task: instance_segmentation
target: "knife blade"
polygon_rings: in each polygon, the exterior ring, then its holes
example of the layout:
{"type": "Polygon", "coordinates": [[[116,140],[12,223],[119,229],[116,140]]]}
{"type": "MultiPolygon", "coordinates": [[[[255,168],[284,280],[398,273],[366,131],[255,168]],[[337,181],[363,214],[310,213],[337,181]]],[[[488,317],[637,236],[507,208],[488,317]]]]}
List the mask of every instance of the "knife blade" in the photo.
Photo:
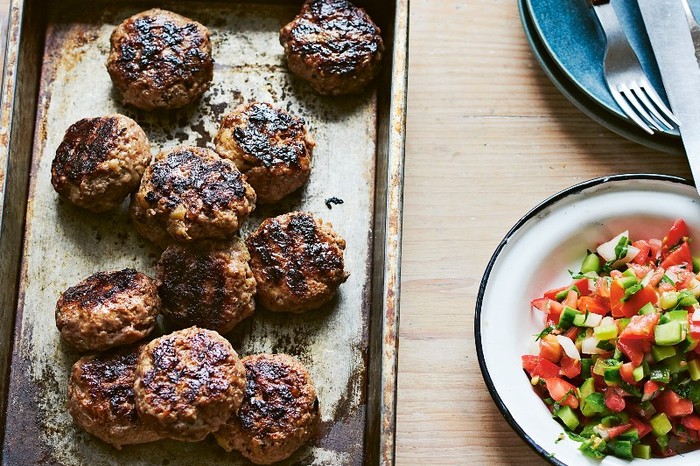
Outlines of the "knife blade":
{"type": "Polygon", "coordinates": [[[680,122],[679,130],[695,183],[696,189],[700,193],[700,70],[696,59],[694,46],[683,7],[679,0],[638,0],[638,4],[670,104],[675,115],[680,122]]]}
{"type": "Polygon", "coordinates": [[[681,0],[681,3],[684,9],[693,42],[694,43],[696,60],[700,64],[700,26],[697,21],[693,13],[688,0],[681,0]]]}

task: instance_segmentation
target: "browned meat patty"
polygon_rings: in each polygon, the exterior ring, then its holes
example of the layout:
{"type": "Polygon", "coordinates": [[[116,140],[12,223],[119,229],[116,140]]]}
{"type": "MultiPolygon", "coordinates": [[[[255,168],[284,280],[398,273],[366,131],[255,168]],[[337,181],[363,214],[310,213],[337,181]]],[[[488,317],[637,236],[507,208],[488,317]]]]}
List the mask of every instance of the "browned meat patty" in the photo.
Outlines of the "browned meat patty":
{"type": "Polygon", "coordinates": [[[173,242],[185,242],[202,238],[225,239],[233,237],[249,214],[255,208],[256,194],[245,178],[232,162],[221,158],[213,151],[204,148],[180,146],[158,154],[143,176],[139,190],[132,196],[131,213],[137,231],[148,239],[164,247],[173,242]]]}
{"type": "Polygon", "coordinates": [[[241,106],[232,112],[224,116],[218,133],[215,138],[216,150],[223,157],[232,160],[247,177],[248,181],[254,189],[260,203],[275,203],[288,194],[296,190],[306,182],[310,174],[312,150],[315,144],[313,139],[307,132],[303,120],[267,103],[253,102],[241,106]]]}
{"type": "Polygon", "coordinates": [[[320,410],[315,388],[308,372],[300,362],[287,354],[261,354],[244,357],[242,361],[246,369],[246,386],[244,398],[238,413],[214,434],[218,443],[227,451],[236,450],[256,464],[271,464],[288,458],[315,434],[320,420],[320,410]]]}
{"type": "Polygon", "coordinates": [[[89,433],[118,448],[124,445],[151,442],[164,437],[142,423],[135,407],[134,395],[135,367],[142,347],[138,346],[81,358],[73,365],[68,386],[68,407],[75,423],[89,433]]]}
{"type": "Polygon", "coordinates": [[[238,238],[231,242],[203,240],[186,245],[172,244],[163,253],[158,263],[156,277],[159,282],[159,292],[164,306],[162,313],[169,322],[178,327],[182,328],[195,325],[217,331],[222,334],[229,332],[242,320],[252,315],[255,307],[254,297],[256,289],[256,284],[249,265],[250,256],[242,239],[238,238]]]}
{"type": "Polygon", "coordinates": [[[57,303],[55,314],[56,324],[64,342],[79,351],[98,351],[135,342],[147,336],[153,330],[161,304],[156,284],[151,278],[132,269],[124,269],[119,271],[101,272],[94,274],[62,293],[57,303]]]}
{"type": "Polygon", "coordinates": [[[300,212],[294,212],[265,220],[254,233],[249,236],[246,241],[251,257],[251,267],[256,280],[258,297],[262,305],[273,311],[301,312],[319,307],[333,297],[339,285],[346,281],[349,274],[344,271],[343,251],[347,243],[332,229],[332,225],[315,219],[310,213],[300,212]]]}
{"type": "Polygon", "coordinates": [[[78,206],[94,212],[103,212],[119,206],[126,196],[137,188],[144,172],[151,159],[147,136],[136,122],[124,115],[115,114],[102,117],[82,119],[70,126],[57,150],[52,163],[52,184],[59,195],[78,206]]]}
{"type": "Polygon", "coordinates": [[[146,346],[137,362],[135,390],[136,405],[142,419],[157,431],[173,439],[193,442],[202,440],[226,422],[238,409],[242,400],[245,386],[245,369],[230,343],[214,331],[192,327],[155,339],[146,346]]]}
{"type": "Polygon", "coordinates": [[[355,6],[347,0],[308,0],[303,6],[300,14],[280,30],[280,42],[284,48],[289,69],[310,84],[314,90],[323,95],[335,95],[360,93],[378,72],[384,49],[380,28],[374,23],[363,9],[355,6]]]}
{"type": "Polygon", "coordinates": [[[195,21],[169,11],[158,9],[151,9],[128,18],[115,29],[111,36],[111,48],[107,64],[108,71],[116,88],[122,93],[124,103],[146,110],[179,108],[197,100],[207,89],[213,77],[213,62],[211,54],[210,34],[207,28],[195,21]]]}

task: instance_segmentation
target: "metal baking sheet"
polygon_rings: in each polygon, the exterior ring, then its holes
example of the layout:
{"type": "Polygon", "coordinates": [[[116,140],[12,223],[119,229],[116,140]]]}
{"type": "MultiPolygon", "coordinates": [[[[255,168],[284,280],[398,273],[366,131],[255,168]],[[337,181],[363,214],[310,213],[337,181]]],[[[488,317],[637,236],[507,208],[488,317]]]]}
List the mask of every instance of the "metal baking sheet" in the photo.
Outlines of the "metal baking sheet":
{"type": "Polygon", "coordinates": [[[197,20],[211,29],[215,62],[214,83],[198,104],[177,111],[149,113],[122,106],[105,69],[111,31],[124,18],[156,5],[145,2],[53,2],[42,0],[16,0],[12,5],[3,84],[0,141],[0,179],[4,193],[0,216],[0,279],[0,373],[2,401],[2,465],[120,465],[250,464],[236,453],[227,453],[210,438],[197,444],[166,441],[115,449],[75,427],[66,408],[66,388],[70,366],[80,356],[61,345],[54,321],[54,306],[61,291],[96,271],[133,267],[153,275],[160,251],[133,232],[125,204],[117,211],[94,216],[59,199],[50,183],[50,163],[67,127],[80,118],[118,112],[136,119],[148,134],[153,153],[180,144],[211,147],[221,116],[246,100],[268,101],[304,118],[316,141],[311,179],[303,189],[277,205],[258,208],[242,230],[244,236],[267,217],[294,210],[307,210],[330,222],[347,241],[346,266],[351,275],[333,302],[316,312],[299,315],[274,314],[260,309],[227,336],[241,355],[263,352],[284,352],[298,356],[309,369],[316,384],[322,409],[322,425],[319,437],[283,464],[347,465],[393,464],[403,149],[406,72],[407,2],[367,2],[368,11],[382,28],[387,50],[382,76],[369,91],[357,97],[321,98],[287,72],[278,40],[278,28],[296,16],[300,2],[162,2],[157,5],[197,20]],[[345,202],[329,210],[323,201],[333,196],[345,202]]]}

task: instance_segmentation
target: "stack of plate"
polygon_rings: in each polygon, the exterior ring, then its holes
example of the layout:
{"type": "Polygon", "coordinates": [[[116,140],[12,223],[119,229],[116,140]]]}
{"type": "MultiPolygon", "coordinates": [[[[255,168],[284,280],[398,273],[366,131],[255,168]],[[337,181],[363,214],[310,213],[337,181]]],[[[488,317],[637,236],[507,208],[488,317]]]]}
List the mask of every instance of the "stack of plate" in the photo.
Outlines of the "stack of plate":
{"type": "MultiPolygon", "coordinates": [[[[649,135],[627,118],[611,96],[603,77],[603,62],[605,47],[605,40],[593,12],[589,8],[586,0],[518,0],[524,30],[533,52],[545,72],[555,85],[571,102],[592,119],[618,134],[648,147],[672,153],[683,153],[678,130],[649,135]]],[[[642,20],[635,0],[618,0],[612,2],[622,25],[648,77],[660,95],[667,101],[642,20]]]]}

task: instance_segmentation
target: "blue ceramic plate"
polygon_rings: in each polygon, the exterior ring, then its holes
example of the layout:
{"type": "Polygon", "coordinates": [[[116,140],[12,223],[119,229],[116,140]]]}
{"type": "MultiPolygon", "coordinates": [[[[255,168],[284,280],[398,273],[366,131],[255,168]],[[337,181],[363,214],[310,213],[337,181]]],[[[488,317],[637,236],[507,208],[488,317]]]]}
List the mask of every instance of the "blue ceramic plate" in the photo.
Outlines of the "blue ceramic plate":
{"type": "Polygon", "coordinates": [[[581,111],[598,123],[619,135],[638,143],[657,150],[675,154],[684,154],[680,139],[676,135],[666,134],[660,134],[650,135],[642,130],[635,124],[628,120],[621,118],[615,113],[600,104],[587,93],[580,89],[557,65],[540,39],[525,3],[528,0],[519,0],[520,13],[524,31],[532,50],[533,54],[546,74],[558,90],[581,111]]]}
{"type": "MultiPolygon", "coordinates": [[[[629,122],[629,120],[612,98],[603,77],[603,61],[605,46],[605,40],[594,13],[587,5],[586,0],[525,0],[524,2],[531,16],[535,29],[542,43],[560,69],[578,88],[601,106],[611,112],[617,117],[629,122]]],[[[660,77],[639,11],[636,5],[636,0],[613,0],[612,3],[628,38],[651,82],[661,96],[667,101],[660,77]]],[[[678,137],[678,130],[673,130],[666,133],[678,137]]]]}

